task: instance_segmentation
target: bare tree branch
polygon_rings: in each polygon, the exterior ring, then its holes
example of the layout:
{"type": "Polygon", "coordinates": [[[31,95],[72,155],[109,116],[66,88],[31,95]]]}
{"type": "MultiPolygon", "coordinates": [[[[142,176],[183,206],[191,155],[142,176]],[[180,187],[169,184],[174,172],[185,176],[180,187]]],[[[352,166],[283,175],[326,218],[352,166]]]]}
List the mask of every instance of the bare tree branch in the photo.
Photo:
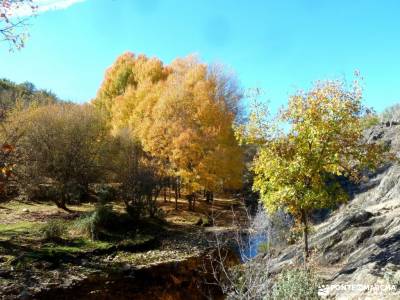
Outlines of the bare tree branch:
{"type": "Polygon", "coordinates": [[[24,47],[26,38],[28,37],[27,28],[29,25],[28,21],[30,17],[34,14],[37,9],[37,5],[34,5],[33,0],[0,0],[0,40],[4,42],[8,42],[9,44],[10,51],[16,49],[20,49],[24,47]],[[31,16],[21,18],[16,15],[16,11],[22,8],[29,10],[29,15],[31,16]]]}

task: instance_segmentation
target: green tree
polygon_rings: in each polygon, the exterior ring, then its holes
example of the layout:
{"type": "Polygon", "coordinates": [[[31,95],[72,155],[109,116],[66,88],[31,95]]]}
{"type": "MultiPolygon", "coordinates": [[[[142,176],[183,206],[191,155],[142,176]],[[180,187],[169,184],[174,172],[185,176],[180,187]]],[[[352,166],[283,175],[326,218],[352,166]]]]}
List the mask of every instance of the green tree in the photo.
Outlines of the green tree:
{"type": "MultiPolygon", "coordinates": [[[[362,92],[356,83],[352,88],[348,88],[340,81],[317,82],[309,92],[300,92],[290,97],[288,107],[281,112],[279,119],[284,125],[282,130],[274,130],[275,134],[265,134],[262,140],[258,134],[255,139],[262,145],[254,162],[254,171],[255,175],[253,188],[260,193],[260,197],[266,208],[271,213],[282,207],[292,214],[303,228],[305,258],[309,256],[308,237],[309,226],[308,221],[310,213],[315,209],[330,207],[347,199],[347,195],[337,180],[338,176],[343,176],[353,180],[359,180],[362,169],[375,167],[380,162],[382,149],[380,145],[366,143],[363,137],[362,117],[364,112],[361,102],[362,92]]],[[[254,118],[248,132],[268,132],[265,128],[276,128],[274,124],[266,124],[254,118]],[[259,131],[253,129],[259,127],[259,131]]],[[[253,116],[261,115],[256,112],[253,116]]]]}

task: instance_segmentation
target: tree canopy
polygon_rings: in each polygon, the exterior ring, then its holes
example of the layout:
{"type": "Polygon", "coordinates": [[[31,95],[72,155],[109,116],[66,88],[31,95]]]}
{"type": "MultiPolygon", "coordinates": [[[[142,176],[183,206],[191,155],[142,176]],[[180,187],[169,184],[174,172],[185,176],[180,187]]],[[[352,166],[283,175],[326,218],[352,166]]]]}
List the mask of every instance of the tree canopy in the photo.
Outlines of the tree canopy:
{"type": "MultiPolygon", "coordinates": [[[[304,224],[305,252],[308,254],[307,233],[308,228],[307,221],[308,216],[314,209],[330,207],[347,199],[347,195],[343,190],[337,178],[342,176],[357,181],[365,168],[373,168],[380,162],[382,146],[374,144],[367,144],[363,136],[362,115],[363,117],[362,93],[357,84],[348,89],[341,81],[318,82],[309,92],[300,92],[290,97],[288,105],[280,114],[279,119],[285,125],[277,134],[268,136],[263,140],[257,157],[254,162],[254,189],[259,191],[261,199],[268,211],[273,212],[280,208],[284,208],[304,224]]],[[[277,125],[253,122],[253,126],[257,127],[264,126],[271,128],[277,125]]],[[[250,133],[258,131],[249,130],[250,133]]],[[[256,140],[260,141],[259,135],[256,140]]]]}
{"type": "Polygon", "coordinates": [[[114,64],[107,71],[102,85],[93,104],[106,113],[115,133],[128,129],[134,139],[139,140],[144,150],[156,159],[166,174],[179,177],[189,194],[204,189],[212,191],[240,187],[243,164],[241,149],[236,141],[232,127],[239,113],[240,91],[233,77],[229,76],[221,67],[210,67],[193,57],[178,59],[166,67],[159,59],[127,53],[118,58],[114,64]]]}

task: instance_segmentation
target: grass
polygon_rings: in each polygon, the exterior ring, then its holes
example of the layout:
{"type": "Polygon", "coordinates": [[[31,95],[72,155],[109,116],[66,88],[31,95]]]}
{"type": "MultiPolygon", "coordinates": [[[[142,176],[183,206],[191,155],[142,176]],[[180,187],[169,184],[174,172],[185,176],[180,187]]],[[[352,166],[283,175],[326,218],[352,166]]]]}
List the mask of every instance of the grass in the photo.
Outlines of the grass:
{"type": "Polygon", "coordinates": [[[21,222],[10,224],[0,224],[0,233],[1,235],[11,233],[16,233],[14,234],[21,233],[29,233],[32,229],[32,227],[36,227],[40,225],[39,224],[35,222],[25,221],[21,221],[21,222]]]}
{"type": "MultiPolygon", "coordinates": [[[[23,289],[42,284],[46,288],[49,283],[53,285],[63,284],[66,280],[80,278],[84,275],[99,274],[111,274],[115,272],[124,272],[127,265],[141,268],[164,262],[176,262],[199,254],[203,249],[198,236],[203,229],[195,224],[200,218],[206,219],[211,205],[199,200],[195,212],[188,212],[187,201],[180,199],[178,204],[180,209],[175,210],[175,202],[158,201],[167,216],[166,221],[152,219],[132,220],[126,215],[123,204],[113,204],[113,213],[105,223],[100,222],[100,240],[93,240],[82,230],[84,219],[92,214],[95,208],[94,204],[84,204],[80,206],[67,206],[75,212],[70,214],[59,209],[52,203],[26,203],[14,201],[0,204],[0,270],[4,273],[0,278],[0,286],[5,289],[10,287],[18,293],[23,289]],[[52,219],[66,225],[67,230],[54,238],[46,239],[41,231],[52,219]],[[53,271],[60,275],[55,277],[53,271]]],[[[231,199],[216,199],[214,207],[222,217],[223,225],[231,224],[231,206],[236,203],[231,199]]]]}
{"type": "Polygon", "coordinates": [[[89,239],[82,238],[79,238],[68,241],[62,242],[51,242],[43,244],[41,248],[42,250],[51,252],[51,251],[59,253],[66,253],[73,254],[90,252],[97,249],[107,249],[113,245],[112,243],[104,241],[93,241],[89,239]]]}
{"type": "Polygon", "coordinates": [[[101,240],[93,240],[86,234],[77,230],[76,224],[81,222],[84,217],[93,213],[94,205],[85,205],[76,208],[71,206],[74,210],[80,212],[73,215],[59,210],[51,203],[28,203],[10,202],[0,206],[0,215],[5,221],[0,227],[0,269],[9,270],[25,270],[43,265],[47,268],[56,268],[62,264],[79,264],[80,259],[84,258],[90,260],[95,259],[99,256],[106,255],[119,250],[130,251],[144,251],[149,247],[155,246],[153,233],[160,233],[161,224],[141,224],[143,230],[139,231],[135,226],[131,226],[120,208],[104,219],[111,222],[114,227],[109,229],[105,228],[101,240]],[[54,229],[54,224],[65,227],[60,234],[56,234],[48,239],[43,233],[46,228],[54,229]]]}
{"type": "MultiPolygon", "coordinates": [[[[33,222],[29,221],[21,221],[11,224],[0,224],[0,241],[6,241],[10,240],[17,241],[21,244],[31,243],[33,241],[37,238],[37,233],[42,223],[33,222]]],[[[1,249],[0,254],[1,256],[1,249]]]]}
{"type": "MultiPolygon", "coordinates": [[[[175,230],[186,232],[186,223],[190,228],[201,218],[206,219],[206,213],[210,206],[203,201],[199,201],[195,212],[189,212],[185,201],[181,199],[178,212],[174,208],[174,202],[159,203],[168,214],[167,219],[170,225],[156,220],[143,220],[132,226],[126,221],[123,206],[119,204],[113,205],[115,216],[118,221],[111,230],[106,230],[99,240],[94,240],[73,226],[82,220],[81,218],[90,214],[94,209],[94,204],[83,204],[79,206],[68,206],[76,213],[70,214],[59,209],[51,202],[29,203],[14,201],[0,204],[0,219],[2,223],[0,227],[0,269],[11,264],[20,264],[29,267],[31,262],[49,261],[56,264],[71,260],[75,257],[95,257],[108,253],[108,250],[129,253],[141,253],[158,247],[158,237],[163,239],[169,231],[168,227],[172,224],[179,225],[175,230]],[[51,220],[59,220],[67,225],[67,230],[60,237],[53,240],[44,238],[41,229],[51,220]]],[[[236,202],[230,199],[216,199],[214,204],[217,209],[225,214],[230,215],[230,206],[236,202]]]]}

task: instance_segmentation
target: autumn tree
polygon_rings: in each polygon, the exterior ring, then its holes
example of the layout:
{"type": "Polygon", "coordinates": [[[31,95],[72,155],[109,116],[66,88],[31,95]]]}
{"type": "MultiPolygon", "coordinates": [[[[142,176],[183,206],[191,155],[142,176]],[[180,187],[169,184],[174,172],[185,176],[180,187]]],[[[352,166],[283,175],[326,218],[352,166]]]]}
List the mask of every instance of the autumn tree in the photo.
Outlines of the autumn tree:
{"type": "Polygon", "coordinates": [[[236,103],[240,97],[237,90],[231,91],[224,90],[217,74],[213,73],[205,64],[199,63],[193,56],[185,59],[178,59],[170,65],[171,73],[168,77],[163,91],[153,111],[153,120],[151,128],[145,138],[146,144],[149,150],[154,153],[161,153],[170,164],[176,175],[180,177],[188,195],[189,204],[193,210],[196,192],[204,189],[210,192],[229,187],[241,187],[242,153],[235,139],[232,127],[235,116],[236,103]]]}
{"type": "Polygon", "coordinates": [[[257,123],[258,118],[254,118],[253,128],[265,127],[258,131],[254,130],[248,132],[259,133],[256,140],[262,145],[254,162],[254,189],[259,192],[262,201],[269,212],[275,212],[282,207],[292,214],[303,227],[304,247],[305,258],[309,256],[308,237],[309,227],[308,223],[310,213],[315,209],[330,207],[347,199],[347,195],[337,179],[341,175],[357,182],[365,168],[374,168],[380,160],[381,145],[367,144],[363,138],[362,131],[363,106],[361,102],[362,96],[361,91],[356,83],[352,88],[348,88],[340,81],[317,82],[309,92],[300,92],[290,97],[288,107],[281,112],[280,119],[284,124],[282,130],[277,130],[274,124],[257,123]]]}
{"type": "Polygon", "coordinates": [[[78,194],[82,196],[87,192],[89,184],[98,182],[106,171],[105,167],[107,156],[109,130],[101,114],[88,105],[60,104],[55,104],[26,110],[12,117],[19,124],[23,119],[24,127],[24,132],[16,147],[22,161],[17,166],[21,181],[26,187],[31,186],[35,187],[44,183],[54,186],[57,193],[53,199],[58,207],[68,211],[67,204],[72,199],[78,194]]]}
{"type": "Polygon", "coordinates": [[[2,40],[8,42],[10,46],[10,49],[19,49],[24,47],[26,38],[27,36],[26,31],[27,21],[28,17],[19,17],[17,12],[22,11],[28,14],[34,14],[37,8],[33,0],[0,0],[0,35],[2,38],[2,40]]]}
{"type": "MultiPolygon", "coordinates": [[[[159,97],[159,93],[165,79],[168,74],[168,70],[163,65],[161,61],[155,58],[148,58],[143,55],[136,56],[131,53],[125,53],[119,57],[113,65],[106,71],[106,75],[96,97],[93,101],[94,106],[105,113],[114,135],[123,145],[120,160],[122,168],[117,172],[123,184],[125,193],[127,197],[126,207],[132,212],[134,206],[139,213],[143,197],[154,199],[154,195],[159,193],[159,186],[164,187],[169,174],[166,162],[159,156],[153,156],[148,152],[143,152],[143,137],[151,124],[153,107],[159,97]],[[142,184],[145,177],[150,178],[151,186],[142,184]]],[[[147,203],[153,203],[149,199],[147,203]]]]}
{"type": "Polygon", "coordinates": [[[160,177],[164,174],[159,172],[159,168],[155,165],[155,160],[150,156],[144,152],[140,144],[128,135],[121,134],[115,138],[115,146],[113,152],[113,156],[115,171],[117,181],[121,183],[120,190],[121,201],[125,204],[125,208],[128,213],[134,220],[138,220],[144,216],[157,217],[159,210],[156,204],[157,199],[160,194],[163,187],[163,182],[160,177]]]}
{"type": "Polygon", "coordinates": [[[168,71],[163,65],[161,61],[155,58],[149,58],[143,55],[136,56],[132,53],[125,53],[117,58],[115,62],[106,72],[105,77],[96,97],[92,102],[96,107],[106,113],[113,127],[119,129],[127,126],[131,118],[145,117],[143,113],[151,114],[151,104],[155,102],[153,94],[155,90],[154,86],[159,82],[166,78],[168,71]]]}
{"type": "Polygon", "coordinates": [[[14,172],[15,166],[18,162],[18,152],[15,147],[22,134],[25,125],[22,121],[17,125],[13,117],[16,111],[24,110],[31,106],[36,106],[59,102],[57,98],[53,93],[43,90],[37,90],[32,83],[26,82],[21,84],[17,84],[5,79],[0,79],[0,165],[0,197],[7,197],[15,191],[15,183],[16,178],[14,172]]]}
{"type": "Polygon", "coordinates": [[[238,103],[241,97],[240,92],[232,78],[226,75],[221,68],[210,68],[193,57],[178,59],[166,67],[157,59],[127,53],[119,57],[113,66],[107,70],[105,79],[93,103],[97,107],[107,111],[111,125],[117,131],[127,127],[132,132],[132,137],[140,142],[144,151],[152,156],[165,178],[174,178],[176,201],[179,195],[177,188],[182,184],[188,196],[190,208],[194,208],[195,193],[202,190],[215,191],[227,187],[240,187],[242,166],[241,151],[235,139],[232,127],[239,110],[238,103]]]}

